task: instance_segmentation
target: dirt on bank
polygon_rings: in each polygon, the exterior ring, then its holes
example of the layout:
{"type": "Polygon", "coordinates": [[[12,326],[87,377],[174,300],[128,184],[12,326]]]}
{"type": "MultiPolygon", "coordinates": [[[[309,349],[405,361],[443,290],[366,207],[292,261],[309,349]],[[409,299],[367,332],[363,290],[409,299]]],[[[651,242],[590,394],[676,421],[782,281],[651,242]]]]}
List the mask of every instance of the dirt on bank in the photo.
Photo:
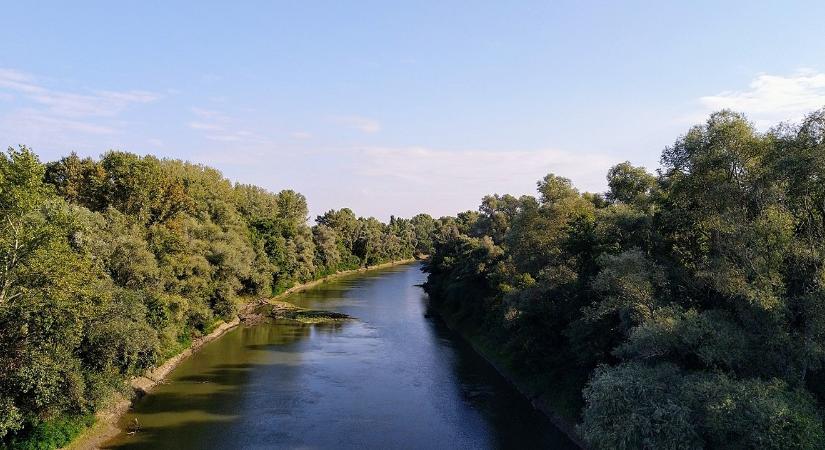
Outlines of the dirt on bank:
{"type": "Polygon", "coordinates": [[[294,286],[271,298],[250,301],[241,308],[236,318],[228,322],[223,322],[207,335],[194,340],[191,346],[142,376],[131,379],[129,383],[135,394],[132,399],[121,396],[112,399],[109,406],[96,413],[96,421],[94,425],[82,433],[65,448],[69,450],[82,450],[97,449],[107,441],[118,435],[121,430],[118,426],[118,421],[130,408],[134,400],[148,393],[165,379],[174,368],[205,345],[241,324],[255,325],[266,317],[259,312],[260,308],[269,304],[295,315],[295,320],[305,319],[310,322],[318,315],[325,320],[346,320],[346,317],[325,317],[331,313],[302,309],[281,300],[291,294],[311,288],[340,277],[414,262],[417,259],[412,258],[358,269],[343,271],[309,282],[294,286]]]}

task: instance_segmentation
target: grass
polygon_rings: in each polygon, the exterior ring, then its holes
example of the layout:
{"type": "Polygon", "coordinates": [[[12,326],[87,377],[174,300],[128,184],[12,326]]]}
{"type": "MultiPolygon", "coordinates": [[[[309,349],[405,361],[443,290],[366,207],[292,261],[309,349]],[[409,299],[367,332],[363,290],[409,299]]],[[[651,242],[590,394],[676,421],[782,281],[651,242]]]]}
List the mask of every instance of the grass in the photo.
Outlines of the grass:
{"type": "Polygon", "coordinates": [[[352,317],[342,313],[320,310],[312,310],[299,307],[289,302],[272,300],[274,301],[270,301],[271,308],[268,316],[273,318],[294,320],[299,322],[315,324],[320,323],[337,322],[351,319],[352,317]]]}
{"type": "Polygon", "coordinates": [[[61,417],[37,423],[26,428],[18,435],[13,437],[7,444],[7,448],[17,450],[48,450],[60,448],[68,444],[77,436],[95,423],[95,417],[91,413],[86,415],[61,417]]]}

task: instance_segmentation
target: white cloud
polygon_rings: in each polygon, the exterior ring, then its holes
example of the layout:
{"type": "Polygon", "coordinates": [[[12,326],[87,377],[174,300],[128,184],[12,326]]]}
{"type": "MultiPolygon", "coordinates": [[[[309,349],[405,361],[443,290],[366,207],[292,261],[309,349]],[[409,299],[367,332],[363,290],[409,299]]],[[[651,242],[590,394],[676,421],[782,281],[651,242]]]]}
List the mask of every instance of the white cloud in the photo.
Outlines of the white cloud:
{"type": "Polygon", "coordinates": [[[47,113],[54,116],[77,118],[90,117],[109,117],[117,115],[131,105],[147,103],[157,100],[160,96],[151,92],[134,90],[130,91],[91,91],[87,93],[78,93],[55,90],[47,88],[38,83],[34,76],[10,69],[0,69],[0,88],[20,94],[31,102],[42,106],[42,113],[47,113]]]}
{"type": "Polygon", "coordinates": [[[615,163],[614,159],[604,155],[569,152],[552,149],[530,150],[466,150],[458,151],[438,150],[421,147],[393,148],[373,148],[363,149],[365,160],[358,163],[364,165],[360,172],[367,176],[399,178],[412,183],[424,184],[439,183],[446,185],[478,185],[502,188],[498,193],[511,193],[505,189],[519,190],[517,186],[523,186],[523,180],[527,179],[530,186],[549,172],[572,179],[575,185],[583,190],[603,190],[605,186],[605,175],[610,166],[615,163]]]}
{"type": "Polygon", "coordinates": [[[314,136],[312,134],[308,132],[299,131],[297,132],[290,133],[292,138],[302,140],[310,139],[314,136]]]}
{"type": "Polygon", "coordinates": [[[461,211],[477,209],[483,196],[489,194],[536,195],[536,182],[551,172],[571,179],[580,191],[603,192],[606,188],[607,169],[622,159],[600,153],[567,151],[554,149],[479,149],[455,150],[420,147],[307,147],[280,145],[252,145],[219,147],[198,156],[211,163],[218,164],[230,176],[263,186],[274,191],[287,188],[296,190],[307,196],[312,217],[332,208],[351,207],[357,214],[388,219],[391,214],[402,217],[408,217],[424,211],[434,216],[451,215],[461,211]],[[270,174],[279,167],[290,167],[274,180],[270,174]]]}
{"type": "Polygon", "coordinates": [[[348,127],[370,134],[379,132],[381,129],[381,125],[378,120],[366,117],[358,116],[335,116],[334,120],[348,127]]]}
{"type": "Polygon", "coordinates": [[[807,113],[825,106],[825,73],[820,73],[806,68],[788,76],[764,74],[758,75],[745,90],[726,91],[713,95],[701,97],[699,100],[704,109],[702,114],[706,116],[710,112],[726,108],[745,113],[757,126],[768,127],[782,121],[798,121],[807,113]]]}
{"type": "Polygon", "coordinates": [[[108,135],[117,133],[117,129],[111,126],[47,114],[31,109],[22,109],[4,118],[3,123],[4,127],[14,131],[18,135],[10,137],[19,138],[28,136],[45,135],[52,136],[67,132],[75,132],[94,135],[108,135]]]}
{"type": "Polygon", "coordinates": [[[223,127],[219,125],[212,123],[208,123],[193,121],[194,122],[189,122],[188,126],[193,129],[200,130],[217,131],[223,129],[223,127]]]}
{"type": "Polygon", "coordinates": [[[235,133],[211,134],[203,136],[207,139],[220,142],[239,142],[249,135],[249,133],[243,132],[239,132],[235,133]]]}
{"type": "Polygon", "coordinates": [[[253,143],[262,144],[266,144],[271,141],[265,137],[251,131],[244,129],[238,129],[237,120],[235,120],[228,115],[220,111],[195,107],[189,109],[198,119],[187,124],[189,128],[204,132],[203,138],[212,141],[227,143],[233,143],[242,142],[246,144],[253,143]]]}
{"type": "Polygon", "coordinates": [[[364,213],[384,216],[388,211],[403,215],[413,214],[417,211],[426,211],[436,215],[453,214],[461,210],[476,209],[483,195],[492,194],[535,195],[537,181],[550,172],[569,178],[580,191],[603,192],[606,188],[605,176],[609,168],[619,160],[603,154],[574,152],[551,149],[525,150],[440,150],[422,147],[380,148],[370,147],[353,152],[350,162],[353,175],[346,183],[353,206],[364,213]]]}
{"type": "Polygon", "coordinates": [[[17,142],[24,142],[35,147],[44,146],[81,146],[84,138],[88,136],[113,135],[121,132],[124,122],[118,118],[124,111],[136,105],[151,103],[159,99],[160,95],[148,91],[134,90],[120,91],[98,90],[69,91],[52,88],[33,75],[7,68],[0,68],[0,96],[15,100],[16,109],[9,109],[0,119],[0,134],[17,142]]]}
{"type": "Polygon", "coordinates": [[[12,69],[0,68],[0,87],[17,91],[26,92],[38,92],[42,89],[32,83],[34,83],[33,77],[29,75],[12,69]]]}
{"type": "Polygon", "coordinates": [[[221,142],[238,142],[262,144],[266,144],[270,143],[268,138],[247,130],[230,131],[218,130],[222,132],[206,134],[204,137],[209,140],[221,142]]]}
{"type": "Polygon", "coordinates": [[[193,114],[202,119],[218,120],[223,121],[227,120],[227,118],[224,114],[219,111],[201,108],[195,107],[189,108],[193,114]]]}

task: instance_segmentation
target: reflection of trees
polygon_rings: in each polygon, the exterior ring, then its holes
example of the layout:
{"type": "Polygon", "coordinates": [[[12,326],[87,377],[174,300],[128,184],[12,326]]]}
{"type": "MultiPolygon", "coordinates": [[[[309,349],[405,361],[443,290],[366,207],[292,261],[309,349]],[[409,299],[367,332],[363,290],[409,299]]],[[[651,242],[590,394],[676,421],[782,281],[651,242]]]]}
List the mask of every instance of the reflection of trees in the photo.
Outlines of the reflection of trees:
{"type": "Polygon", "coordinates": [[[435,317],[432,321],[432,333],[444,352],[451,352],[454,358],[442,357],[443,361],[451,361],[450,369],[455,379],[462,401],[479,411],[493,431],[492,435],[497,448],[575,448],[563,434],[552,425],[548,419],[535,410],[528,400],[521,394],[463,339],[450,329],[439,319],[435,317]]]}
{"type": "MultiPolygon", "coordinates": [[[[129,436],[123,433],[105,445],[110,448],[179,448],[207,443],[211,446],[231,448],[233,443],[223,439],[231,439],[230,427],[243,418],[243,411],[256,409],[245,404],[245,387],[259,378],[283,386],[294,386],[298,384],[307,338],[311,336],[313,325],[290,321],[279,321],[237,329],[208,345],[178,367],[167,382],[135,404],[132,411],[121,419],[120,424],[124,429],[137,418],[141,426],[140,432],[129,436]]],[[[323,333],[333,332],[335,327],[323,327],[323,333]]],[[[282,404],[290,404],[290,398],[280,398],[282,404]]],[[[300,389],[295,389],[296,395],[300,395],[300,389]]]]}

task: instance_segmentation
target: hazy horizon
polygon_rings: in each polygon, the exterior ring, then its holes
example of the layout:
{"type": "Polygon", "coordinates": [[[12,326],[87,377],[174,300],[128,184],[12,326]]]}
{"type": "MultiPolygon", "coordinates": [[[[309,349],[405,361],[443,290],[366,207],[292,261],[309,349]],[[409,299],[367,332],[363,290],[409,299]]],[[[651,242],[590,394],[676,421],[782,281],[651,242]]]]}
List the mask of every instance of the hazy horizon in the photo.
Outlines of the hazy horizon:
{"type": "Polygon", "coordinates": [[[297,4],[260,2],[229,6],[203,3],[198,9],[160,4],[118,5],[118,14],[104,3],[6,5],[6,24],[0,31],[0,134],[4,146],[26,144],[48,161],[75,151],[84,156],[97,156],[110,149],[182,159],[215,167],[232,180],[274,190],[293,189],[307,196],[311,217],[333,208],[349,207],[360,215],[386,218],[425,212],[437,217],[476,208],[482,196],[492,193],[533,194],[536,181],[549,172],[570,178],[581,191],[603,192],[607,168],[626,159],[655,171],[661,150],[713,110],[729,108],[746,113],[760,129],[777,122],[799,120],[804,113],[825,106],[825,44],[819,23],[825,4],[800,2],[798,8],[748,2],[666,5],[638,2],[628,5],[529,2],[516,5],[428,2],[402,5],[373,2],[356,6],[331,3],[297,4]],[[764,32],[781,21],[782,35],[764,32]]]}

